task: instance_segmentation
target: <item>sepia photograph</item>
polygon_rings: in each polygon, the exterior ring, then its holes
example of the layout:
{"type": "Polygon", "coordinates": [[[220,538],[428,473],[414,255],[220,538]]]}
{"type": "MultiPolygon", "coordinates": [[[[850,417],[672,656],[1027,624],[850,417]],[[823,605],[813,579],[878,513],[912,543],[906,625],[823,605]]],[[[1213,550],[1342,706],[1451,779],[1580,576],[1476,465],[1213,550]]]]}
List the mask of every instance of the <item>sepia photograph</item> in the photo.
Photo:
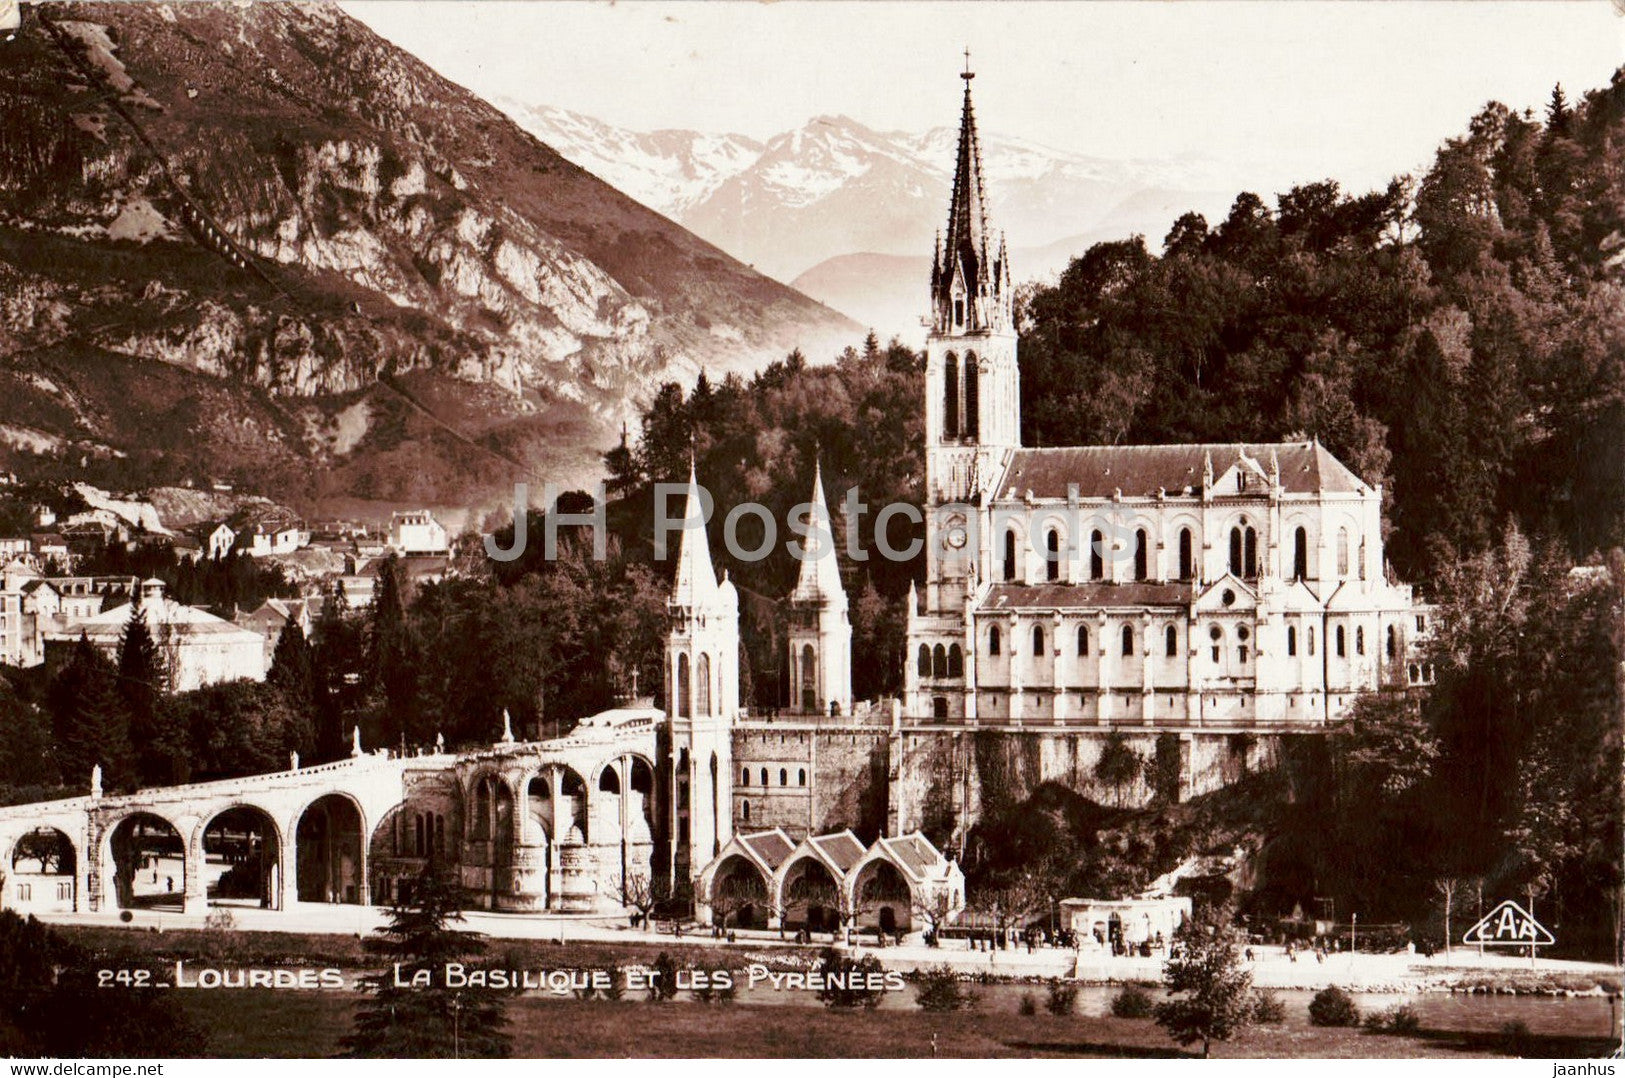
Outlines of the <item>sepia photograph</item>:
{"type": "Polygon", "coordinates": [[[1122,1071],[1172,1060],[1382,1059],[1611,1077],[1625,1042],[1625,2],[826,0],[5,0],[0,3],[0,1055],[14,1076],[201,1077],[201,1061],[442,1059],[1071,1059],[1122,1071]]]}

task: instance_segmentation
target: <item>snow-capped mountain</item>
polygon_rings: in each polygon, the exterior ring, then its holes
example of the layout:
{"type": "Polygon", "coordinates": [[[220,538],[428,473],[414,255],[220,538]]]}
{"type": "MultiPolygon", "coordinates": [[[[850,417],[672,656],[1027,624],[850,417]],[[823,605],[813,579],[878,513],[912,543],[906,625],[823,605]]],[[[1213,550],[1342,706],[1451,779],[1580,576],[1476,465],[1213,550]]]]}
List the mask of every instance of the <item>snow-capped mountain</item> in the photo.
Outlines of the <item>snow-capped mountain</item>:
{"type": "MultiPolygon", "coordinates": [[[[846,116],[821,116],[761,143],[740,135],[705,135],[688,131],[630,132],[566,110],[506,101],[498,103],[534,135],[569,159],[761,270],[786,282],[833,259],[860,253],[917,256],[928,252],[946,205],[958,128],[949,124],[923,133],[880,132],[846,116]]],[[[1187,161],[1119,161],[1097,158],[984,131],[983,157],[996,224],[1005,230],[1013,247],[1045,247],[1071,236],[1144,232],[1159,241],[1175,215],[1187,208],[1213,212],[1216,196],[1206,193],[1224,188],[1209,166],[1187,161]],[[1160,206],[1180,207],[1162,220],[1160,206]]]]}

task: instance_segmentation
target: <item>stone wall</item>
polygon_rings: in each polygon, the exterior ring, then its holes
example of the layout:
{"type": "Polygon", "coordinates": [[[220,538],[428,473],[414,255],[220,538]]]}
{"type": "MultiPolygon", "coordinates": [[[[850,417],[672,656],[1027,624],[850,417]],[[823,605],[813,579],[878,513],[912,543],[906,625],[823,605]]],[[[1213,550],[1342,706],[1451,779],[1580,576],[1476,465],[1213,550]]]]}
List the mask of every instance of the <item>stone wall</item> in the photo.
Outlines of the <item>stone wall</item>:
{"type": "Polygon", "coordinates": [[[1124,745],[1147,763],[1133,780],[1115,788],[1097,777],[1096,769],[1112,732],[1104,730],[973,729],[853,727],[822,728],[785,724],[754,723],[737,727],[734,734],[733,817],[736,831],[751,832],[780,827],[796,836],[851,827],[867,842],[881,832],[894,835],[920,829],[937,838],[964,831],[994,803],[1019,804],[1045,782],[1056,782],[1100,804],[1138,807],[1152,803],[1160,788],[1184,800],[1234,783],[1247,774],[1276,767],[1285,741],[1316,735],[1261,733],[1121,731],[1124,745]]]}
{"type": "Polygon", "coordinates": [[[874,840],[886,826],[889,728],[877,726],[818,726],[776,723],[749,723],[736,726],[733,737],[733,818],[735,831],[751,832],[781,827],[795,836],[852,828],[866,843],[874,840]]]}

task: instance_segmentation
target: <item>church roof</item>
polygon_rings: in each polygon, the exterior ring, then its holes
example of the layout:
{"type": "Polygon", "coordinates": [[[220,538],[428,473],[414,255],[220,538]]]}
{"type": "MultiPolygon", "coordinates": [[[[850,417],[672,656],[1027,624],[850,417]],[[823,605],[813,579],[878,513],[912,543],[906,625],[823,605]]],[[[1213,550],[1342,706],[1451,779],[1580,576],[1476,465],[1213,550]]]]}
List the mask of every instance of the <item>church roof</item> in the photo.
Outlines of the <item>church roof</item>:
{"type": "Polygon", "coordinates": [[[809,841],[831,862],[839,866],[842,873],[849,871],[864,855],[865,847],[849,829],[842,832],[810,837],[809,841]]]}
{"type": "Polygon", "coordinates": [[[1080,609],[1188,605],[1194,596],[1190,583],[1156,583],[1142,582],[1120,583],[1095,582],[1074,584],[1057,582],[1038,584],[999,583],[992,585],[979,610],[985,612],[1015,609],[1080,609]]]}
{"type": "Polygon", "coordinates": [[[1247,459],[1270,469],[1272,453],[1278,462],[1282,489],[1287,493],[1364,493],[1372,489],[1317,442],[1249,443],[1136,446],[1097,446],[1016,449],[994,495],[1000,499],[1018,499],[1030,492],[1035,498],[1064,499],[1073,484],[1080,498],[1109,498],[1117,492],[1132,497],[1201,492],[1210,458],[1214,477],[1247,459]]]}
{"type": "Polygon", "coordinates": [[[941,859],[939,853],[922,834],[916,832],[911,834],[892,839],[882,838],[879,842],[917,879],[931,875],[941,859]]]}
{"type": "Polygon", "coordinates": [[[794,843],[781,828],[770,831],[739,836],[739,842],[762,864],[770,870],[776,870],[788,857],[795,847],[794,843]]]}

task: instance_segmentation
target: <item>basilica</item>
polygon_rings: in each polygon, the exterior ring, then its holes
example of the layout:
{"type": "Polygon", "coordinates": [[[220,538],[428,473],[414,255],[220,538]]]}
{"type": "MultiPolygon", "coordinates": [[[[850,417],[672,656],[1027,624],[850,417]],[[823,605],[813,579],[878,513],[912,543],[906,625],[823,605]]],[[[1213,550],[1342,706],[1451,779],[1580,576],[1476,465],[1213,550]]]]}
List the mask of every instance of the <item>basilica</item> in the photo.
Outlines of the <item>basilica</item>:
{"type": "MultiPolygon", "coordinates": [[[[803,560],[790,601],[787,666],[795,714],[766,722],[737,711],[738,606],[732,583],[714,576],[703,529],[686,531],[671,606],[675,616],[667,654],[675,783],[670,822],[674,873],[712,885],[729,857],[748,863],[770,883],[774,868],[752,853],[751,832],[812,835],[836,823],[901,834],[932,818],[951,821],[950,840],[977,816],[988,733],[1032,748],[1012,755],[1038,761],[1028,782],[1058,780],[1095,794],[1091,765],[1110,732],[1176,760],[1182,795],[1210,789],[1267,760],[1286,738],[1322,731],[1365,692],[1405,689],[1431,677],[1417,647],[1428,631],[1429,611],[1391,577],[1383,555],[1382,495],[1317,443],[1023,447],[1014,283],[1003,237],[992,228],[967,70],[951,199],[931,268],[924,410],[926,579],[908,595],[904,692],[888,708],[852,707],[847,603],[834,555],[803,560]]],[[[813,519],[829,522],[821,477],[812,491],[813,519]]]]}

